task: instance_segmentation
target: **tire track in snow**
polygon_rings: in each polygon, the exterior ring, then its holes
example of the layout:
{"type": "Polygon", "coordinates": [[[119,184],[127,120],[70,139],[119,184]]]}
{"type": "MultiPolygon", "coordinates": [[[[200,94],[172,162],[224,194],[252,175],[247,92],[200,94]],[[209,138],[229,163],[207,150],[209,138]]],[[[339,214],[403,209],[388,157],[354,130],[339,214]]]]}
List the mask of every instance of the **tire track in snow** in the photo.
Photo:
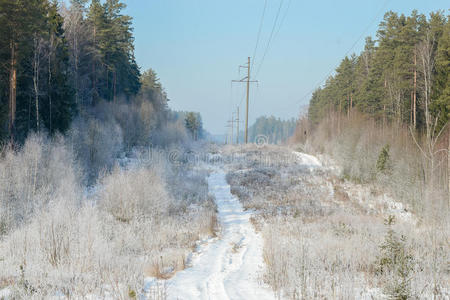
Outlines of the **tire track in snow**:
{"type": "Polygon", "coordinates": [[[203,248],[194,260],[192,267],[176,273],[174,277],[168,280],[168,299],[234,299],[257,300],[274,299],[273,294],[269,288],[258,283],[258,279],[263,271],[264,265],[262,257],[262,250],[263,242],[261,236],[256,233],[250,221],[251,212],[244,211],[239,201],[231,193],[225,178],[225,172],[219,169],[212,173],[208,179],[210,190],[215,196],[218,209],[218,216],[222,231],[220,239],[203,248]]]}

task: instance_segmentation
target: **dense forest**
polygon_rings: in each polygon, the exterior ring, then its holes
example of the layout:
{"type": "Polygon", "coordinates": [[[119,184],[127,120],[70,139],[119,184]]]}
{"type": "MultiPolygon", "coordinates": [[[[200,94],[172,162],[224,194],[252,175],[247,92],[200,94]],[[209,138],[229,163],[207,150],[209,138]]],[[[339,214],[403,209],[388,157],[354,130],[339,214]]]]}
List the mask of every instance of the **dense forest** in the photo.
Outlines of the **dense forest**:
{"type": "Polygon", "coordinates": [[[288,138],[292,135],[295,130],[296,120],[292,119],[288,120],[282,120],[273,116],[268,117],[264,116],[258,118],[255,122],[249,129],[249,141],[254,143],[258,135],[264,135],[266,138],[268,143],[277,144],[281,143],[286,142],[288,138]]]}
{"type": "MultiPolygon", "coordinates": [[[[121,14],[125,6],[120,0],[71,0],[68,7],[55,0],[0,0],[0,104],[0,139],[23,142],[30,131],[48,133],[52,135],[57,132],[64,133],[71,128],[72,121],[81,118],[107,119],[114,115],[115,120],[123,130],[126,122],[142,122],[138,128],[147,127],[146,136],[150,138],[150,133],[167,126],[169,119],[168,98],[153,69],[141,72],[134,58],[134,41],[131,17],[121,14]],[[125,117],[126,114],[134,114],[134,118],[125,117]],[[107,108],[113,111],[106,112],[107,108]]],[[[127,146],[135,146],[138,140],[134,139],[127,146]]],[[[161,137],[155,137],[153,143],[158,143],[161,137]]]]}
{"type": "Polygon", "coordinates": [[[298,122],[294,140],[304,142],[306,146],[311,146],[317,151],[326,153],[343,165],[343,177],[360,183],[378,183],[417,211],[423,213],[428,213],[436,219],[436,212],[430,213],[432,209],[447,210],[450,199],[450,157],[449,153],[450,141],[450,131],[448,125],[450,117],[450,18],[441,11],[431,13],[428,17],[414,10],[409,17],[391,11],[386,13],[378,28],[376,39],[367,38],[364,50],[357,56],[345,57],[337,68],[335,74],[329,78],[325,84],[314,92],[311,99],[307,118],[302,119],[298,122]]]}
{"type": "Polygon", "coordinates": [[[410,16],[400,15],[394,12],[387,12],[377,31],[377,39],[367,38],[364,50],[357,56],[345,57],[336,70],[335,74],[328,79],[324,86],[314,92],[309,106],[309,117],[313,124],[317,124],[331,112],[337,112],[348,115],[355,109],[373,117],[377,120],[409,125],[420,130],[440,130],[448,120],[450,115],[450,22],[443,12],[433,12],[428,18],[414,10],[410,16]]]}
{"type": "Polygon", "coordinates": [[[145,276],[157,276],[170,266],[177,270],[183,268],[184,258],[200,237],[212,235],[215,227],[215,206],[209,193],[206,172],[192,169],[182,154],[196,144],[191,142],[203,137],[203,131],[200,113],[172,111],[168,105],[169,99],[154,69],[141,70],[134,57],[134,38],[131,18],[123,13],[125,6],[120,0],[75,0],[67,1],[45,0],[0,0],[0,299],[42,299],[61,297],[132,299],[141,298],[145,276]]]}

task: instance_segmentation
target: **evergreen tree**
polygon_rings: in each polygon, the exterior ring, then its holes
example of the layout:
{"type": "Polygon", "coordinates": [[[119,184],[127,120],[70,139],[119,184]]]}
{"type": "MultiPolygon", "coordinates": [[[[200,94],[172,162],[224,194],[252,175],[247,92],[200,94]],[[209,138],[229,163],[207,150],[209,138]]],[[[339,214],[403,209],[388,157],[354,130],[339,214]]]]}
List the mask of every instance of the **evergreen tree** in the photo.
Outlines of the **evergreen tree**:
{"type": "Polygon", "coordinates": [[[442,25],[442,30],[438,43],[436,57],[436,67],[435,82],[433,90],[433,97],[436,101],[433,101],[431,109],[434,114],[440,116],[438,127],[435,129],[439,131],[450,119],[450,23],[448,19],[445,23],[445,18],[442,25]]]}
{"type": "Polygon", "coordinates": [[[108,0],[102,5],[99,0],[92,0],[87,16],[87,22],[89,26],[91,45],[91,61],[92,103],[96,103],[100,98],[109,101],[115,101],[118,96],[122,95],[128,98],[137,94],[140,87],[140,73],[134,57],[134,41],[131,26],[131,19],[129,16],[121,15],[121,11],[125,8],[124,4],[117,0],[108,0]]]}
{"type": "Polygon", "coordinates": [[[399,15],[393,12],[386,13],[378,28],[376,41],[367,38],[364,50],[358,57],[344,58],[333,76],[328,79],[324,86],[315,91],[312,96],[309,109],[309,120],[316,125],[331,112],[336,112],[340,114],[349,113],[349,109],[354,107],[382,122],[395,122],[399,125],[403,124],[414,125],[417,129],[422,130],[430,127],[430,118],[438,119],[438,130],[444,126],[449,118],[449,58],[449,20],[441,12],[431,13],[428,19],[423,15],[414,10],[410,16],[399,15]]]}
{"type": "Polygon", "coordinates": [[[185,117],[185,125],[188,130],[191,134],[193,140],[197,140],[202,137],[202,123],[200,114],[192,112],[188,112],[185,117]]]}
{"type": "Polygon", "coordinates": [[[69,60],[68,45],[64,35],[63,25],[64,19],[58,12],[58,1],[53,1],[48,11],[49,37],[49,45],[47,79],[48,79],[47,94],[47,99],[44,103],[42,115],[45,116],[44,121],[47,130],[51,133],[56,131],[63,132],[67,130],[76,112],[76,102],[74,96],[74,90],[69,81],[69,71],[70,67],[69,60]]]}

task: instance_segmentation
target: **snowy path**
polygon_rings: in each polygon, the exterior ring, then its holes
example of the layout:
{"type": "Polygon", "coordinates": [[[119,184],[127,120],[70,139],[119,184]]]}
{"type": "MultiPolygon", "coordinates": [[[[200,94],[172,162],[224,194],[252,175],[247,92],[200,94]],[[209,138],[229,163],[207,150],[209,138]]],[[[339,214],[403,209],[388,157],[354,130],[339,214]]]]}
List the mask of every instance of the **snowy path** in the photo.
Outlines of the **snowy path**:
{"type": "Polygon", "coordinates": [[[262,238],[255,231],[249,220],[251,213],[243,210],[239,201],[230,192],[230,187],[226,182],[224,170],[219,170],[212,173],[208,179],[210,190],[215,196],[218,208],[218,213],[222,231],[218,241],[203,246],[192,262],[193,266],[177,273],[173,278],[168,281],[168,299],[243,299],[247,300],[256,299],[260,300],[269,299],[274,299],[273,295],[269,288],[257,282],[262,272],[264,265],[262,258],[262,238]]]}

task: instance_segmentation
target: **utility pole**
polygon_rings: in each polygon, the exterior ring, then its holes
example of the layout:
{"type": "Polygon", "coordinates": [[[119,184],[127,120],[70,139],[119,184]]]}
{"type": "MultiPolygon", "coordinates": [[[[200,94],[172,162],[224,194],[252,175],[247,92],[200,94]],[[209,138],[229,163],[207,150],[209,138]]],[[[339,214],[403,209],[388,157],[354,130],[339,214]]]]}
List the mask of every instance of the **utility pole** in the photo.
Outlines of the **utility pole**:
{"type": "Polygon", "coordinates": [[[234,132],[233,128],[234,130],[234,117],[232,112],[231,117],[231,121],[229,121],[231,124],[231,137],[230,142],[232,146],[233,143],[233,135],[234,137],[233,130],[234,132]]]}
{"type": "Polygon", "coordinates": [[[247,76],[247,80],[246,99],[246,111],[245,128],[245,144],[249,143],[248,142],[248,119],[249,101],[249,94],[250,76],[250,57],[248,57],[248,61],[247,70],[248,74],[247,76]]]}
{"type": "Polygon", "coordinates": [[[239,105],[237,108],[236,124],[237,129],[235,130],[237,131],[236,138],[236,144],[239,144],[239,133],[240,135],[239,128],[239,121],[240,123],[239,116],[239,105]]]}
{"type": "Polygon", "coordinates": [[[250,83],[255,83],[259,81],[253,80],[253,82],[250,78],[250,73],[251,61],[249,56],[248,58],[247,65],[239,66],[239,68],[246,68],[247,70],[247,76],[240,80],[232,80],[232,82],[246,82],[247,86],[246,87],[246,110],[245,129],[245,143],[248,143],[248,124],[249,104],[249,97],[250,83]]]}
{"type": "Polygon", "coordinates": [[[231,136],[229,140],[231,145],[233,144],[234,128],[234,118],[232,113],[231,120],[229,120],[227,125],[226,127],[231,129],[231,136]]]}

